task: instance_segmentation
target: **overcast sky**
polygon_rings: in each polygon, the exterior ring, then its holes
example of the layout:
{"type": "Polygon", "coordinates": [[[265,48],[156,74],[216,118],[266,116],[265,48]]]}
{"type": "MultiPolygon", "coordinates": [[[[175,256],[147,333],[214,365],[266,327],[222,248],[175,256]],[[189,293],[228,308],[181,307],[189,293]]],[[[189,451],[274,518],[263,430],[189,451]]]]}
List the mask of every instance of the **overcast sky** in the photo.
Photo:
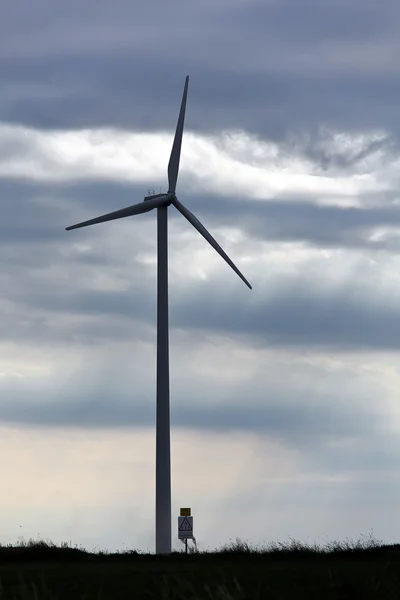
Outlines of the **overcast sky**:
{"type": "Polygon", "coordinates": [[[253,285],[251,292],[174,208],[169,209],[170,334],[173,516],[174,547],[179,548],[175,522],[180,506],[191,506],[199,548],[215,547],[238,537],[255,544],[292,538],[313,542],[372,535],[387,542],[395,542],[400,493],[400,369],[400,143],[400,4],[394,0],[243,0],[163,1],[17,0],[0,6],[0,453],[3,491],[0,515],[0,543],[38,536],[58,542],[66,540],[89,547],[154,549],[156,275],[156,213],[68,232],[66,226],[141,201],[149,190],[167,190],[166,170],[186,74],[191,75],[177,196],[202,221],[253,285]]]}

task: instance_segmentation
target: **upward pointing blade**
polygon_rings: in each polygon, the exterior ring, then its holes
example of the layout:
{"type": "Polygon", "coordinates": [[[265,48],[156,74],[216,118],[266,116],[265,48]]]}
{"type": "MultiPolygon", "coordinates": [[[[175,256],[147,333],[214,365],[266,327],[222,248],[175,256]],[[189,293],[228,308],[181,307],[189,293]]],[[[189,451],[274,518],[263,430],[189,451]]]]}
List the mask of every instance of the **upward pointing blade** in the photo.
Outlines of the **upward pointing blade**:
{"type": "Polygon", "coordinates": [[[162,196],[153,200],[149,200],[100,216],[96,218],[73,225],[66,228],[67,231],[100,223],[135,215],[142,214],[156,208],[169,204],[170,202],[167,195],[162,196]]]}
{"type": "Polygon", "coordinates": [[[168,166],[168,178],[169,188],[168,192],[171,194],[175,194],[179,168],[181,150],[182,138],[184,124],[189,76],[187,76],[185,82],[184,90],[175,135],[168,166]]]}
{"type": "Polygon", "coordinates": [[[177,198],[173,198],[172,202],[175,206],[181,213],[195,228],[210,244],[220,255],[228,264],[243,281],[250,289],[253,289],[251,285],[224,251],[203,225],[200,222],[191,211],[189,211],[177,198]]]}

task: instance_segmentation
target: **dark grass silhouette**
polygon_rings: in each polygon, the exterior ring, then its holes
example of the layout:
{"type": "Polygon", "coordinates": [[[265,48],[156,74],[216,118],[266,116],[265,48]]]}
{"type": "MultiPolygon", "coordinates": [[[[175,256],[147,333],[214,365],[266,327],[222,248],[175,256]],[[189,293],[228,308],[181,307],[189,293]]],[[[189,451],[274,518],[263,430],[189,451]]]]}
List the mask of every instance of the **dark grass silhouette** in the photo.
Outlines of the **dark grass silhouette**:
{"type": "Polygon", "coordinates": [[[322,546],[315,544],[308,545],[295,540],[284,543],[274,542],[262,547],[254,547],[240,540],[211,551],[198,551],[191,549],[188,555],[177,551],[166,557],[133,550],[113,553],[105,551],[89,552],[82,548],[66,543],[59,546],[42,540],[32,540],[15,545],[0,546],[0,599],[25,600],[43,599],[50,600],[82,599],[89,600],[155,599],[160,600],[244,600],[327,599],[400,600],[400,545],[385,545],[371,537],[365,539],[361,538],[356,541],[332,542],[322,546]]]}

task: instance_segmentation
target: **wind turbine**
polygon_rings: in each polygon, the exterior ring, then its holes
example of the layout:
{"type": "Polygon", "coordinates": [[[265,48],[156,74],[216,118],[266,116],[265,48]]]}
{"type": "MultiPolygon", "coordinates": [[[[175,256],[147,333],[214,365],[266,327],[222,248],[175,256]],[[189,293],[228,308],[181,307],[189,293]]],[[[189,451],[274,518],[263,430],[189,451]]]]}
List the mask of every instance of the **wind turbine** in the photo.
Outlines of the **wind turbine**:
{"type": "Polygon", "coordinates": [[[67,231],[117,219],[142,214],[157,208],[157,371],[156,400],[156,519],[155,523],[156,537],[156,554],[169,554],[171,550],[171,484],[170,461],[170,409],[169,386],[169,335],[168,312],[168,246],[167,209],[172,204],[211,245],[251,290],[251,285],[207,230],[192,213],[177,199],[176,190],[180,159],[189,77],[187,76],[185,82],[182,101],[168,167],[168,193],[153,194],[145,197],[144,201],[133,205],[66,228],[67,231]]]}

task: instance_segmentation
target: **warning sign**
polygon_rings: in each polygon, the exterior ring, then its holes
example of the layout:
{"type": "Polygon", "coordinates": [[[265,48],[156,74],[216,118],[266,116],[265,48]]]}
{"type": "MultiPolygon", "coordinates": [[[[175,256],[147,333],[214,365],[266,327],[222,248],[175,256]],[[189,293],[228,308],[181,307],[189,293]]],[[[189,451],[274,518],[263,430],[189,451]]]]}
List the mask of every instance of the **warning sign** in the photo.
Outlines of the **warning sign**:
{"type": "Polygon", "coordinates": [[[192,530],[192,525],[189,521],[187,517],[184,517],[182,521],[179,526],[179,530],[182,531],[187,531],[192,530]]]}
{"type": "Polygon", "coordinates": [[[182,517],[178,517],[178,535],[179,539],[186,539],[193,538],[193,517],[189,516],[182,517]]]}

